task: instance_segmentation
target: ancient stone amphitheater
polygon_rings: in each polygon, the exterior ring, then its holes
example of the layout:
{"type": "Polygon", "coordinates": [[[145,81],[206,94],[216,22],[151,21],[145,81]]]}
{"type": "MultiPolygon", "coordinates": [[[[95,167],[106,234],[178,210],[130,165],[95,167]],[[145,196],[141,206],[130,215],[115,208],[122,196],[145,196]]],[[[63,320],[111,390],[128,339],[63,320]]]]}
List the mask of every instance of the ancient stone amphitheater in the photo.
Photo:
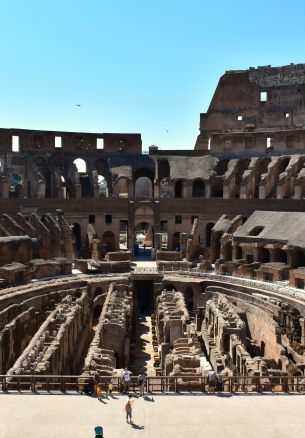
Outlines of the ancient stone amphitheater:
{"type": "Polygon", "coordinates": [[[222,375],[225,391],[303,391],[305,362],[305,148],[304,119],[305,64],[277,68],[265,67],[243,71],[228,72],[221,78],[208,112],[200,116],[200,132],[194,150],[178,151],[163,151],[152,145],[148,154],[142,154],[140,134],[100,134],[0,129],[0,370],[2,390],[23,389],[75,389],[82,391],[92,376],[99,375],[105,382],[112,381],[116,390],[120,390],[122,369],[127,366],[135,376],[143,369],[147,372],[147,389],[157,391],[208,390],[206,376],[211,369],[222,375]]]}

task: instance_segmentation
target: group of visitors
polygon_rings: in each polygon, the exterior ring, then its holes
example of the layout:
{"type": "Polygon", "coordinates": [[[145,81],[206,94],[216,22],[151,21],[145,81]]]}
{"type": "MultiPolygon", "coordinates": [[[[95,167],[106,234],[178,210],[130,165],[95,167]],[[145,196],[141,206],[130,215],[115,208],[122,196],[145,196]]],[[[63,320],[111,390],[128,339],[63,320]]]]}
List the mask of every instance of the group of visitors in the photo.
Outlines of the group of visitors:
{"type": "MultiPolygon", "coordinates": [[[[126,414],[126,422],[133,425],[132,418],[132,406],[134,401],[129,393],[131,381],[131,372],[126,367],[123,372],[122,378],[123,382],[123,392],[128,395],[128,399],[126,404],[124,410],[126,414]]],[[[97,372],[92,379],[88,382],[89,388],[85,385],[86,390],[83,391],[90,394],[95,394],[100,402],[103,397],[103,390],[102,385],[100,382],[100,377],[97,372]],[[88,393],[88,388],[90,391],[88,393]]],[[[145,395],[145,390],[146,376],[143,369],[138,376],[138,385],[140,392],[140,397],[145,395]]],[[[96,426],[94,429],[96,438],[104,438],[103,430],[103,426],[96,426]]],[[[109,395],[112,396],[113,385],[111,381],[105,388],[106,399],[109,395]]]]}
{"type": "Polygon", "coordinates": [[[210,370],[207,377],[209,394],[210,393],[215,393],[216,390],[218,393],[222,392],[224,388],[224,384],[223,379],[221,374],[215,374],[217,373],[213,370],[210,370]]]}

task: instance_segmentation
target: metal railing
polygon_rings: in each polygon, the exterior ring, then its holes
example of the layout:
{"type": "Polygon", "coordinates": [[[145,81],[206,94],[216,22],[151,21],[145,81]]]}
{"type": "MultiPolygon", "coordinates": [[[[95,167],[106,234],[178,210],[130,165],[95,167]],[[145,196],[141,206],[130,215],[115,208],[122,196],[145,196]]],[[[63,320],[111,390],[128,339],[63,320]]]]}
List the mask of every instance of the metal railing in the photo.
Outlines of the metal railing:
{"type": "MultiPolygon", "coordinates": [[[[236,393],[266,392],[271,393],[305,393],[305,376],[238,376],[224,377],[221,386],[216,385],[215,387],[209,385],[207,377],[195,375],[182,376],[159,376],[147,377],[145,390],[149,393],[190,393],[194,392],[205,393],[213,392],[236,393]]],[[[57,391],[65,393],[67,392],[94,393],[93,387],[96,383],[92,377],[81,376],[77,375],[0,375],[0,391],[5,392],[15,391],[22,392],[30,391],[33,392],[40,392],[44,391],[49,392],[57,391]]],[[[124,383],[121,377],[100,376],[99,381],[102,391],[106,392],[109,384],[112,383],[113,388],[113,392],[119,393],[124,391],[124,383]]],[[[138,379],[133,376],[130,383],[129,390],[136,393],[139,392],[138,379]]]]}

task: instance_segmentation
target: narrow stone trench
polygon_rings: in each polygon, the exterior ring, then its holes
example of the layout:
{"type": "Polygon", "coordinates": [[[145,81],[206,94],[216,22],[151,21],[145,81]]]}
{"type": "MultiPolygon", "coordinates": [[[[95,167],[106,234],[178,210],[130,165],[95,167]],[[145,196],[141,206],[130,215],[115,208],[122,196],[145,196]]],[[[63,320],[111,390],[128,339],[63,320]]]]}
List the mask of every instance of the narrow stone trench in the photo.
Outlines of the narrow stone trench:
{"type": "Polygon", "coordinates": [[[135,314],[134,321],[134,325],[133,329],[131,346],[130,357],[130,369],[135,375],[139,374],[142,369],[145,372],[147,376],[155,376],[154,359],[154,352],[152,340],[152,327],[151,316],[140,314],[135,314]]]}

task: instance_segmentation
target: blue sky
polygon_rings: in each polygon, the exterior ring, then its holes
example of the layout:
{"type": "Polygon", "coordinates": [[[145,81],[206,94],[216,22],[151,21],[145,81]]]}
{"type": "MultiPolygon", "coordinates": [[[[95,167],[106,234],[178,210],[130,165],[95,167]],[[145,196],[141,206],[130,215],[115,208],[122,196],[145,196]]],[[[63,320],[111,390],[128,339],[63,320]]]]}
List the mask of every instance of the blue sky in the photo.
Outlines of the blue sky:
{"type": "Polygon", "coordinates": [[[276,65],[305,62],[305,2],[298,0],[285,1],[281,0],[218,0],[74,0],[0,0],[1,25],[0,30],[0,127],[102,132],[141,132],[144,148],[156,143],[161,149],[192,149],[198,134],[199,114],[206,111],[220,76],[227,70],[267,64],[276,65]],[[84,105],[76,108],[76,102],[84,105]]]}

